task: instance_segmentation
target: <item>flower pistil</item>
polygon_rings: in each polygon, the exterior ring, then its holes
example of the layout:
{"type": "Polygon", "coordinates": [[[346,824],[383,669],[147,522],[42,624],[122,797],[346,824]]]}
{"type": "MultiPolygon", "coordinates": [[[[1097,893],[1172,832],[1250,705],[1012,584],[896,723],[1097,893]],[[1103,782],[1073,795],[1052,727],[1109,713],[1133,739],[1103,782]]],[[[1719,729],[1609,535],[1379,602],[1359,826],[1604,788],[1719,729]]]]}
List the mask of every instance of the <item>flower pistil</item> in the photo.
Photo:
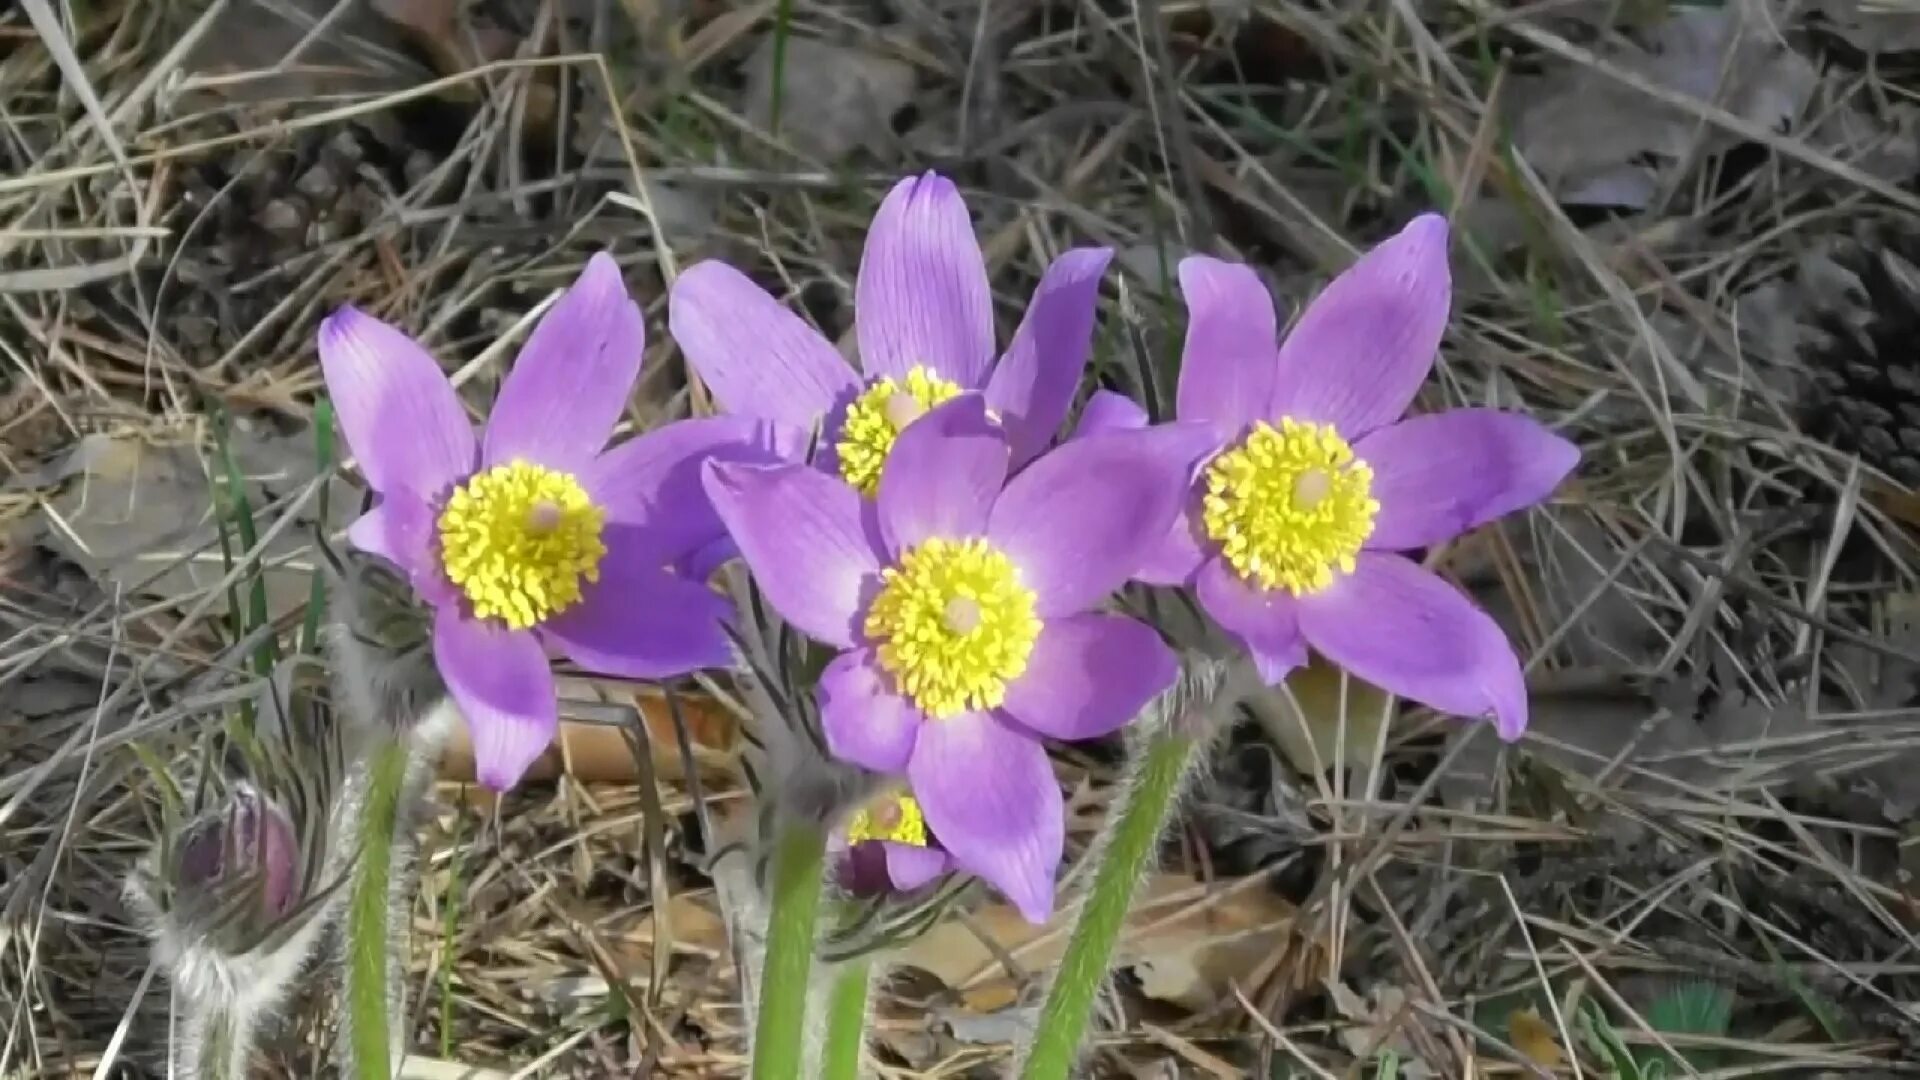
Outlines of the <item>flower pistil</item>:
{"type": "Polygon", "coordinates": [[[581,580],[597,581],[599,564],[606,551],[602,538],[605,516],[573,475],[520,460],[479,473],[454,491],[437,521],[447,577],[465,593],[477,618],[499,618],[515,629],[526,629],[570,607],[582,598],[581,580]]]}
{"type": "Polygon", "coordinates": [[[907,551],[897,564],[882,572],[882,588],[865,616],[864,633],[878,644],[879,663],[922,711],[937,718],[1002,704],[1007,683],[1024,672],[1041,628],[1034,592],[1022,582],[1012,561],[982,538],[955,540],[932,538],[907,551]]]}
{"type": "Polygon", "coordinates": [[[1260,422],[1241,443],[1215,458],[1207,468],[1201,520],[1209,536],[1220,545],[1222,557],[1242,578],[1264,589],[1284,588],[1295,596],[1317,592],[1332,583],[1334,569],[1351,574],[1360,548],[1372,532],[1379,505],[1371,496],[1372,469],[1355,459],[1350,445],[1329,425],[1281,419],[1279,428],[1260,422]]]}

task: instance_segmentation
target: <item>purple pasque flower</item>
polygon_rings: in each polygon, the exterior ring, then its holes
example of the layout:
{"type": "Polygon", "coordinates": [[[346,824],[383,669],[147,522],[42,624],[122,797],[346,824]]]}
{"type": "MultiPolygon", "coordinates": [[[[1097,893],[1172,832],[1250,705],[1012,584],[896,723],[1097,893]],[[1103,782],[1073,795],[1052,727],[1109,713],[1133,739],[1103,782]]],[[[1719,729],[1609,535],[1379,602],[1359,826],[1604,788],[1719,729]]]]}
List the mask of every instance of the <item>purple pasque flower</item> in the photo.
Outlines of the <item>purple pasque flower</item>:
{"type": "Polygon", "coordinates": [[[1184,424],[1083,438],[1049,452],[1008,481],[1011,437],[989,418],[981,395],[969,393],[936,408],[900,435],[872,502],[841,481],[803,464],[757,466],[718,462],[706,467],[707,492],[770,604],[794,627],[842,651],[820,677],[818,696],[826,742],[834,757],[880,773],[904,775],[930,826],[957,864],[993,883],[1031,921],[1049,914],[1063,839],[1063,804],[1041,738],[1089,739],[1114,731],[1175,680],[1176,659],[1152,629],[1130,618],[1091,610],[1118,588],[1167,529],[1207,435],[1184,424]]]}
{"type": "MultiPolygon", "coordinates": [[[[1473,527],[1543,501],[1578,462],[1578,448],[1525,416],[1476,407],[1402,418],[1432,366],[1449,316],[1448,225],[1441,216],[1427,213],[1366,254],[1311,302],[1279,347],[1272,298],[1249,267],[1191,256],[1178,269],[1190,316],[1176,401],[1179,419],[1210,425],[1215,446],[1173,528],[1136,576],[1155,584],[1191,584],[1207,611],[1244,646],[1270,684],[1305,662],[1308,645],[1367,683],[1444,711],[1471,716],[1491,713],[1501,737],[1516,740],[1527,725],[1527,701],[1518,657],[1496,623],[1456,589],[1400,552],[1439,544],[1473,527]]],[[[1140,426],[1146,418],[1124,398],[1104,394],[1088,404],[1076,435],[1140,426]]]]}
{"type": "Polygon", "coordinates": [[[438,363],[403,332],[348,306],[328,317],[319,332],[319,357],[343,432],[379,502],[347,532],[354,546],[392,561],[434,608],[433,651],[439,671],[470,726],[480,780],[494,789],[510,788],[550,742],[558,724],[549,647],[598,674],[655,679],[730,662],[730,648],[721,626],[729,606],[703,584],[674,574],[669,566],[723,533],[700,485],[700,462],[711,455],[776,460],[772,426],[743,418],[711,418],[671,424],[602,452],[637,378],[643,347],[643,321],[611,256],[597,254],[530,335],[505,380],[483,435],[478,436],[438,363]]]}
{"type": "Polygon", "coordinates": [[[855,327],[864,377],[850,368],[833,344],[730,265],[705,261],[682,273],[670,293],[669,327],[687,359],[726,411],[822,432],[820,463],[871,497],[901,429],[927,410],[966,391],[984,391],[987,406],[1005,427],[1016,470],[1048,446],[1069,409],[1090,350],[1100,282],[1112,253],[1106,248],[1070,249],[1048,267],[1005,353],[996,362],[993,305],[985,264],[963,199],[952,181],[931,172],[901,180],[884,199],[871,223],[855,286],[855,327]]]}
{"type": "Polygon", "coordinates": [[[829,838],[828,846],[838,882],[853,895],[865,897],[912,891],[952,869],[953,861],[930,832],[918,800],[896,786],[876,794],[829,838]]]}

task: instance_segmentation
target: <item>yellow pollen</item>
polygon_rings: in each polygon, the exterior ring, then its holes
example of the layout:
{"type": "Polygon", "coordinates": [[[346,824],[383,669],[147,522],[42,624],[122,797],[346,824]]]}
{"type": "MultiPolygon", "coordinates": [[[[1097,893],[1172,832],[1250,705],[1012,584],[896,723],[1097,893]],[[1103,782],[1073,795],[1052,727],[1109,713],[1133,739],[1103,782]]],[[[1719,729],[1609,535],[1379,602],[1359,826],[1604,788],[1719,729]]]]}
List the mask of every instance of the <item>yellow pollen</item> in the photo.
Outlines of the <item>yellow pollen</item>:
{"type": "Polygon", "coordinates": [[[599,564],[606,550],[601,538],[605,515],[573,476],[540,466],[518,461],[477,474],[454,492],[437,522],[446,574],[470,600],[476,618],[499,618],[514,629],[525,629],[567,609],[581,598],[581,580],[597,581],[599,564]]]}
{"type": "Polygon", "coordinates": [[[904,386],[889,376],[875,381],[849,405],[836,444],[840,471],[847,482],[869,497],[875,493],[886,461],[901,430],[928,410],[961,394],[960,386],[918,364],[907,373],[904,386]]]}
{"type": "Polygon", "coordinates": [[[888,841],[918,847],[927,847],[928,835],[922,810],[916,799],[903,793],[890,793],[881,796],[854,814],[846,828],[846,840],[849,845],[871,841],[888,841]]]}
{"type": "Polygon", "coordinates": [[[1261,422],[1239,445],[1215,458],[1208,468],[1202,506],[1204,527],[1230,565],[1244,579],[1264,589],[1284,588],[1296,596],[1319,591],[1332,583],[1335,570],[1351,574],[1358,552],[1372,531],[1379,504],[1370,497],[1372,472],[1364,462],[1355,461],[1350,445],[1329,425],[1282,419],[1279,428],[1261,422]]]}
{"type": "Polygon", "coordinates": [[[881,589],[865,616],[864,633],[878,644],[879,663],[894,679],[899,690],[931,717],[942,718],[1002,704],[1007,683],[1024,672],[1042,624],[1035,612],[1036,595],[1021,582],[1012,561],[982,539],[953,540],[933,538],[907,551],[898,564],[883,571],[881,589]]]}

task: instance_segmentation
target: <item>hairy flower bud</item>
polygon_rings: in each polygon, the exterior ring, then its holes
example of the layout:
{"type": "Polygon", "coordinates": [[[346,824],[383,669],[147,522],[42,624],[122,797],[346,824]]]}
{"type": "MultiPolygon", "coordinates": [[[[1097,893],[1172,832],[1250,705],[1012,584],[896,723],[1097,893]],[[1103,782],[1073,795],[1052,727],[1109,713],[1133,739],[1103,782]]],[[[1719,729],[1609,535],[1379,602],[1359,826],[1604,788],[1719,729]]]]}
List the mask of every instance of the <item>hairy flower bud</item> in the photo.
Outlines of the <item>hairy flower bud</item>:
{"type": "Polygon", "coordinates": [[[300,899],[301,880],[296,832],[287,812],[249,787],[238,788],[221,814],[192,824],[175,850],[171,875],[177,910],[231,915],[236,933],[247,938],[263,937],[263,928],[286,916],[300,899]]]}

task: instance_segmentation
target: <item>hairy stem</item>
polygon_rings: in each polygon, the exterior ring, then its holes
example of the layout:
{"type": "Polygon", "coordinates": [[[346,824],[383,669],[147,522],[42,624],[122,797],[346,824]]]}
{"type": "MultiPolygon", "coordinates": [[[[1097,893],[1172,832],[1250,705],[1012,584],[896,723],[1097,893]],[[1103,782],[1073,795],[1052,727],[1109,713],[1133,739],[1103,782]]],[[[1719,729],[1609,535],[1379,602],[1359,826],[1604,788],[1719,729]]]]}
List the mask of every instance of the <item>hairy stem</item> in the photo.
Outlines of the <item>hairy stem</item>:
{"type": "Polygon", "coordinates": [[[177,1074],[191,1080],[244,1080],[249,1056],[252,1024],[239,1006],[224,995],[214,995],[214,1000],[194,1000],[184,1021],[185,1030],[178,1042],[180,1060],[176,1062],[177,1074]]]}
{"type": "Polygon", "coordinates": [[[1145,750],[1135,782],[1129,787],[1061,963],[1045,1000],[1021,1076],[1026,1080],[1067,1080],[1079,1052],[1094,1000],[1108,973],[1113,949],[1149,860],[1153,857],[1161,831],[1197,743],[1195,735],[1171,725],[1155,733],[1145,750]]]}
{"type": "Polygon", "coordinates": [[[771,901],[752,1070],[752,1080],[796,1080],[802,1075],[806,1008],[825,858],[825,830],[811,821],[799,820],[784,825],[777,836],[773,856],[771,901]]]}
{"type": "Polygon", "coordinates": [[[871,972],[870,961],[867,957],[858,957],[843,964],[835,971],[828,1003],[828,1017],[821,1073],[823,1080],[857,1080],[865,1042],[871,972]]]}
{"type": "Polygon", "coordinates": [[[372,750],[368,786],[359,822],[359,855],[355,866],[346,924],[346,990],[352,1074],[360,1080],[390,1080],[393,1074],[389,1028],[391,952],[388,941],[393,844],[398,811],[409,765],[409,748],[404,741],[392,740],[372,750]]]}

